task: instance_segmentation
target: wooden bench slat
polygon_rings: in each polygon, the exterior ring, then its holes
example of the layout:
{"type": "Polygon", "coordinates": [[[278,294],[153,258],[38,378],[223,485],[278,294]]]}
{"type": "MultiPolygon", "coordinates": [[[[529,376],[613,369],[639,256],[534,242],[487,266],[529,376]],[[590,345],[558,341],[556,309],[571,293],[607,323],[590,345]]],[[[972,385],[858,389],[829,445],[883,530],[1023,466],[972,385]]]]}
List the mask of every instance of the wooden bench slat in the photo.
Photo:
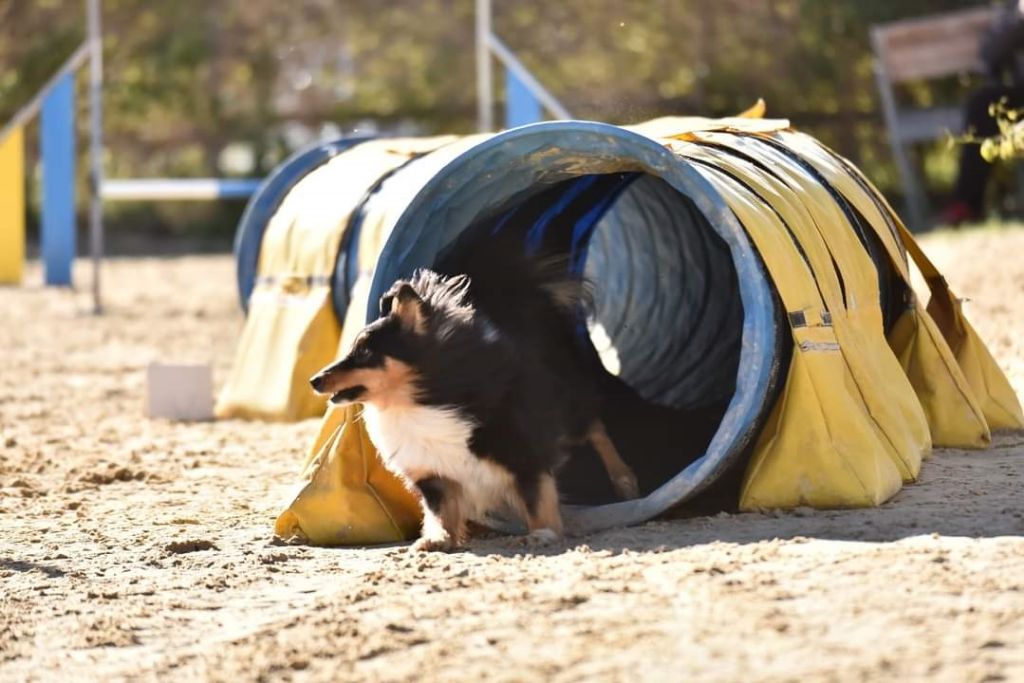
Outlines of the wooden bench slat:
{"type": "Polygon", "coordinates": [[[910,19],[872,28],[872,41],[877,58],[881,61],[888,79],[894,83],[980,71],[982,67],[978,54],[981,37],[994,18],[996,10],[984,7],[934,17],[910,19]]]}

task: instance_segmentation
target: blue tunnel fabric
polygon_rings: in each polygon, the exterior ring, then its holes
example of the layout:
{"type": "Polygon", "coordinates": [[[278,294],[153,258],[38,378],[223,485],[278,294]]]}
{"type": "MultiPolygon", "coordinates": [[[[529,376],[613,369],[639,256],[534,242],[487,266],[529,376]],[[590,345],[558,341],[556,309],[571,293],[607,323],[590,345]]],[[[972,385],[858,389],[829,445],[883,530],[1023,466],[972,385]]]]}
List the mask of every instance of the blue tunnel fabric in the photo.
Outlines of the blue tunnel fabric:
{"type": "Polygon", "coordinates": [[[600,355],[614,339],[615,358],[603,355],[607,369],[637,389],[643,397],[661,405],[682,408],[712,404],[728,398],[734,387],[742,311],[729,251],[692,204],[663,181],[636,172],[599,175],[587,175],[557,183],[485,221],[466,230],[450,248],[472,248],[481,231],[492,236],[518,228],[523,234],[524,251],[566,254],[572,273],[585,276],[595,286],[593,327],[600,326],[600,331],[581,329],[582,336],[589,334],[600,355]]]}
{"type": "Polygon", "coordinates": [[[606,338],[606,345],[614,345],[619,377],[638,390],[643,397],[665,407],[690,408],[726,401],[735,387],[743,313],[736,276],[729,249],[696,207],[667,183],[652,176],[643,176],[622,195],[597,227],[589,249],[586,275],[602,285],[595,290],[596,322],[604,329],[600,338],[591,334],[596,348],[606,338]]]}

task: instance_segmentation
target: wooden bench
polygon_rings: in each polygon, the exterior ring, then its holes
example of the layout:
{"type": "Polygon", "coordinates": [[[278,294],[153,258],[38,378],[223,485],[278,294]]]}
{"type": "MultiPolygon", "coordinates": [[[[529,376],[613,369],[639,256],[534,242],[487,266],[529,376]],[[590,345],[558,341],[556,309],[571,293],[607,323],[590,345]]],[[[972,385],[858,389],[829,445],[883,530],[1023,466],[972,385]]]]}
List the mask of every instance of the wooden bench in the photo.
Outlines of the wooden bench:
{"type": "Polygon", "coordinates": [[[912,163],[910,151],[913,145],[938,139],[948,131],[961,131],[963,114],[960,106],[923,109],[902,109],[896,99],[895,86],[901,83],[983,72],[983,65],[979,56],[980,39],[995,18],[997,10],[990,6],[927,17],[909,19],[871,27],[871,40],[874,56],[874,68],[890,143],[902,182],[911,226],[917,228],[923,227],[928,206],[916,165],[912,163]]]}

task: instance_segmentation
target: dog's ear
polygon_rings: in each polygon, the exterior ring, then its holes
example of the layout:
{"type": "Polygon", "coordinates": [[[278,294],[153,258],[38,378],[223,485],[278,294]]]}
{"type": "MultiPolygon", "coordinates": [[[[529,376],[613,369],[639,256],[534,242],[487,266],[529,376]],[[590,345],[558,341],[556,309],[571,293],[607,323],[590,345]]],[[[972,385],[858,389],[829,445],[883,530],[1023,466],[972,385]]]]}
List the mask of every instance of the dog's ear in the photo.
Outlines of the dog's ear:
{"type": "Polygon", "coordinates": [[[399,281],[380,299],[380,310],[382,315],[393,315],[397,317],[403,326],[410,331],[417,333],[423,333],[426,328],[427,305],[408,281],[399,281]]]}
{"type": "Polygon", "coordinates": [[[399,291],[403,286],[407,287],[411,287],[410,283],[406,280],[397,280],[381,298],[379,302],[379,311],[381,317],[389,315],[392,311],[394,301],[399,291]]]}

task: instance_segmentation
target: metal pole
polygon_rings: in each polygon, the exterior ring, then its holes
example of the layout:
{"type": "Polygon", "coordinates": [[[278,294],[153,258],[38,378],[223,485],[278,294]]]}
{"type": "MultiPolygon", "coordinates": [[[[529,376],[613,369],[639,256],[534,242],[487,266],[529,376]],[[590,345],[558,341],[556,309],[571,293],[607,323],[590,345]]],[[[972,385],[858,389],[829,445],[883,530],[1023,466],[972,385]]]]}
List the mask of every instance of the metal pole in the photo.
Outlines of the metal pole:
{"type": "Polygon", "coordinates": [[[12,119],[0,129],[0,141],[4,140],[14,129],[22,127],[28,120],[40,111],[44,100],[56,86],[66,75],[75,71],[88,59],[89,51],[88,40],[80,46],[75,51],[29,102],[16,112],[12,119]]]}
{"type": "Polygon", "coordinates": [[[88,28],[88,37],[90,48],[90,125],[91,129],[90,152],[91,169],[90,174],[91,205],[90,210],[90,247],[93,272],[92,287],[94,315],[102,313],[101,284],[101,264],[104,247],[103,242],[103,217],[102,190],[103,179],[102,160],[103,143],[102,138],[102,39],[100,5],[100,0],[87,0],[88,28]]]}
{"type": "Polygon", "coordinates": [[[498,60],[519,79],[523,86],[553,114],[560,119],[571,119],[572,116],[562,103],[549,92],[530,72],[519,60],[515,55],[496,35],[490,34],[488,38],[489,49],[498,60]]]}
{"type": "Polygon", "coordinates": [[[490,52],[491,20],[491,0],[476,0],[476,60],[477,82],[478,126],[479,132],[489,132],[493,130],[493,97],[492,66],[490,52]]]}

